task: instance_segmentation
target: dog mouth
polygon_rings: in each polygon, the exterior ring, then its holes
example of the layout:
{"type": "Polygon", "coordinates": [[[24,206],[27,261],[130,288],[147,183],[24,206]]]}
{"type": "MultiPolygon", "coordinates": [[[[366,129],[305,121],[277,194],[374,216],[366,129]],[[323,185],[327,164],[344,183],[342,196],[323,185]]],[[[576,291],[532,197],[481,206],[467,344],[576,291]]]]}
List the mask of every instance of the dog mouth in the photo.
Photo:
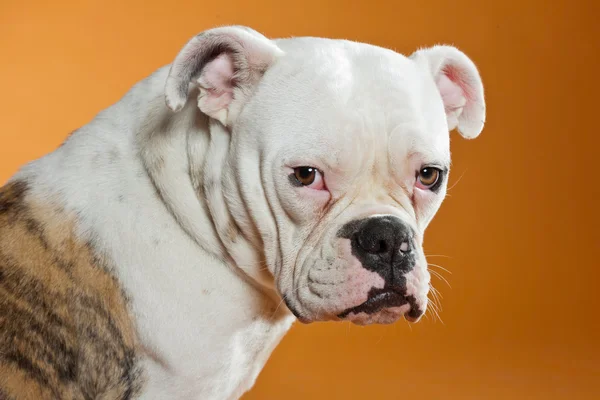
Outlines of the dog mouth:
{"type": "Polygon", "coordinates": [[[406,296],[400,293],[399,291],[392,288],[381,288],[383,289],[372,288],[369,293],[368,298],[366,301],[359,305],[348,309],[339,314],[338,317],[343,319],[347,317],[351,314],[357,314],[361,313],[370,314],[374,314],[382,310],[390,308],[400,307],[409,304],[410,308],[404,316],[409,322],[414,322],[418,320],[422,313],[417,304],[414,296],[406,296]]]}

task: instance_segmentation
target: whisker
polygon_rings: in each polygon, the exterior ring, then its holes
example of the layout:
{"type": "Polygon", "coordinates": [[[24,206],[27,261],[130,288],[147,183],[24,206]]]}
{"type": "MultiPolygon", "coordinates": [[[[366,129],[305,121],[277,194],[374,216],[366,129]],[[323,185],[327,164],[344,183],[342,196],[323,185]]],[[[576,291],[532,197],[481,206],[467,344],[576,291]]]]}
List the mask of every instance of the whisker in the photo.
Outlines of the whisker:
{"type": "Polygon", "coordinates": [[[440,310],[440,306],[438,304],[434,299],[430,298],[428,298],[430,302],[430,305],[437,310],[440,310]]]}
{"type": "Polygon", "coordinates": [[[453,257],[446,255],[439,255],[435,254],[429,255],[430,254],[425,254],[425,257],[429,258],[430,257],[442,257],[451,259],[453,257]]]}
{"type": "Polygon", "coordinates": [[[437,305],[441,307],[441,295],[435,288],[431,287],[431,293],[433,297],[431,300],[434,300],[437,305]]]}
{"type": "Polygon", "coordinates": [[[449,188],[447,189],[447,193],[448,192],[454,188],[461,180],[467,171],[468,170],[465,170],[455,183],[449,188]]]}
{"type": "Polygon", "coordinates": [[[279,303],[274,311],[271,316],[270,319],[273,320],[273,319],[277,313],[278,310],[281,305],[284,301],[283,297],[282,299],[279,303]]]}
{"type": "Polygon", "coordinates": [[[452,288],[450,284],[446,278],[444,277],[438,272],[434,270],[430,270],[429,272],[441,280],[445,282],[448,286],[448,287],[452,288]]]}
{"type": "Polygon", "coordinates": [[[438,319],[443,325],[444,323],[441,318],[440,313],[442,309],[441,303],[438,297],[439,293],[430,282],[429,286],[431,290],[430,291],[432,294],[433,298],[428,298],[430,303],[426,311],[427,316],[427,311],[431,310],[430,312],[432,316],[434,323],[438,319]]]}
{"type": "MultiPolygon", "coordinates": [[[[434,313],[438,320],[444,325],[445,325],[438,311],[438,310],[434,309],[436,308],[434,307],[431,308],[432,312],[433,313],[434,313]]],[[[435,323],[435,318],[434,321],[435,323]]]]}
{"type": "MultiPolygon", "coordinates": [[[[284,301],[283,297],[282,299],[277,306],[275,310],[272,314],[271,317],[271,321],[275,316],[279,308],[284,301]]],[[[299,291],[308,287],[308,284],[303,285],[305,286],[300,286],[292,290],[290,293],[295,293],[299,291]]]]}
{"type": "Polygon", "coordinates": [[[435,296],[439,298],[443,299],[443,296],[440,291],[436,288],[430,283],[429,285],[430,289],[435,296]]]}
{"type": "Polygon", "coordinates": [[[429,263],[426,265],[433,267],[435,267],[449,273],[450,274],[452,274],[452,272],[445,268],[437,264],[429,263]]]}
{"type": "Polygon", "coordinates": [[[445,324],[438,311],[435,311],[438,319],[442,325],[446,325],[445,324]]]}
{"type": "Polygon", "coordinates": [[[425,315],[430,316],[431,318],[432,323],[435,323],[436,321],[436,317],[434,313],[433,309],[432,309],[428,307],[425,315]]]}

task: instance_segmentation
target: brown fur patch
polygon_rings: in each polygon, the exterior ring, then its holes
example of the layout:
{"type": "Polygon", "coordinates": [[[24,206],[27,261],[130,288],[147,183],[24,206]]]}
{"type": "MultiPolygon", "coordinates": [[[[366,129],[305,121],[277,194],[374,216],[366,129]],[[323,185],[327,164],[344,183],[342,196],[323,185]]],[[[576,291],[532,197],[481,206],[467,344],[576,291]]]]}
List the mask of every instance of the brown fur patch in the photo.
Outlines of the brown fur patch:
{"type": "Polygon", "coordinates": [[[0,394],[11,399],[130,399],[138,392],[141,384],[141,373],[136,365],[137,343],[134,325],[128,312],[126,297],[111,271],[111,262],[89,244],[78,241],[74,234],[75,220],[57,207],[32,200],[25,182],[13,182],[0,189],[0,394]]]}
{"type": "Polygon", "coordinates": [[[232,243],[236,241],[239,233],[239,229],[236,223],[232,220],[228,222],[228,225],[225,234],[226,238],[232,243]]]}

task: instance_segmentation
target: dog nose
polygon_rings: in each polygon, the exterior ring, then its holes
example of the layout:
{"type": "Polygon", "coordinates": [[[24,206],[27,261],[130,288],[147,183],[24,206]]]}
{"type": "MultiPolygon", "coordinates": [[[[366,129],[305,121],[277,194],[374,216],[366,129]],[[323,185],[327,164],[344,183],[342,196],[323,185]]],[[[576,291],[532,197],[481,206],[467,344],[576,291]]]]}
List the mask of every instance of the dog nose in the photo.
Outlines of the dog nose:
{"type": "Polygon", "coordinates": [[[412,247],[410,241],[410,229],[397,218],[387,217],[377,217],[368,219],[360,229],[356,233],[356,238],[357,250],[367,255],[379,257],[383,262],[392,263],[395,255],[401,256],[406,255],[412,251],[412,247]]]}
{"type": "Polygon", "coordinates": [[[361,262],[363,267],[379,274],[384,280],[386,284],[400,288],[405,286],[406,282],[403,276],[414,268],[417,259],[414,241],[414,231],[398,217],[387,215],[349,221],[338,232],[336,236],[350,240],[352,254],[361,262]]]}

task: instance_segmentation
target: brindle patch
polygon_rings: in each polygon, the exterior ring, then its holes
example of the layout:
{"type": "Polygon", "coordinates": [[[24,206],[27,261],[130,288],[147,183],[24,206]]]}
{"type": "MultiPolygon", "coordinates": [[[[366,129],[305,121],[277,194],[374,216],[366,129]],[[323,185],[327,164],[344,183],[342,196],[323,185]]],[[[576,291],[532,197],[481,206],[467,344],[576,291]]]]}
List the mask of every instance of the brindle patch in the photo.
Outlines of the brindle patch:
{"type": "Polygon", "coordinates": [[[74,234],[75,219],[54,205],[36,202],[28,192],[27,183],[17,181],[0,188],[0,399],[22,400],[27,399],[133,399],[139,391],[142,381],[141,371],[137,365],[138,344],[133,323],[128,312],[127,299],[112,271],[111,263],[106,256],[96,251],[93,244],[79,242],[74,234]]]}

